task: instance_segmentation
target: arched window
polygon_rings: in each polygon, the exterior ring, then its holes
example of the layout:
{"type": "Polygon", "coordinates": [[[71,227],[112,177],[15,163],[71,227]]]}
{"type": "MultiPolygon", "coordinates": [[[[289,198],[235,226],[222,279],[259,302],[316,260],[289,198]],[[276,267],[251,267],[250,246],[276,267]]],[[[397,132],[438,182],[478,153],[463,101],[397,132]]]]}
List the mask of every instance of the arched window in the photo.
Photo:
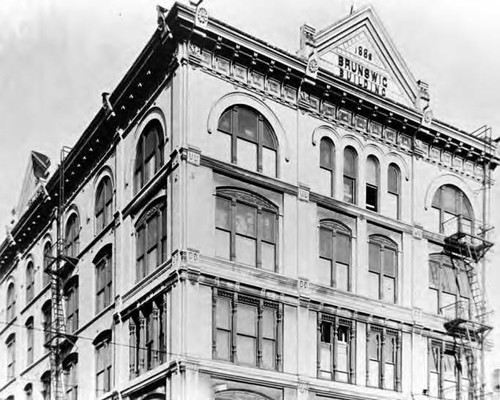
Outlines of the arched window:
{"type": "Polygon", "coordinates": [[[77,258],[79,251],[79,235],[80,231],[79,220],[77,213],[72,213],[68,219],[66,226],[66,232],[65,253],[67,257],[77,258]]]}
{"type": "Polygon", "coordinates": [[[96,360],[96,397],[100,397],[105,393],[109,392],[113,384],[112,368],[113,362],[113,357],[111,343],[111,331],[107,330],[100,333],[94,341],[96,360]]]}
{"type": "Polygon", "coordinates": [[[149,274],[167,259],[167,221],[166,200],[157,203],[144,213],[139,219],[135,227],[136,233],[136,277],[138,281],[149,274]]]}
{"type": "Polygon", "coordinates": [[[42,322],[44,334],[44,344],[48,344],[50,341],[52,337],[52,312],[51,301],[49,300],[43,304],[42,309],[42,322]]]}
{"type": "Polygon", "coordinates": [[[6,312],[7,320],[8,322],[12,321],[15,317],[16,313],[16,309],[15,287],[13,282],[11,282],[8,287],[7,292],[6,312]]]}
{"type": "Polygon", "coordinates": [[[334,180],[335,149],[333,143],[329,138],[323,137],[320,142],[320,163],[321,185],[321,191],[329,196],[333,196],[334,180]]]}
{"type": "Polygon", "coordinates": [[[25,399],[26,400],[33,400],[33,387],[31,383],[29,383],[24,387],[25,399]]]}
{"type": "Polygon", "coordinates": [[[26,358],[27,362],[26,363],[28,366],[32,364],[34,360],[34,322],[33,317],[29,317],[25,324],[27,335],[27,344],[26,353],[27,357],[26,358]]]}
{"type": "Polygon", "coordinates": [[[436,192],[433,199],[432,204],[433,217],[435,225],[435,230],[446,235],[452,235],[460,230],[467,233],[473,233],[474,229],[473,224],[473,213],[471,205],[465,194],[458,188],[452,185],[442,185],[436,192]]]}
{"type": "Polygon", "coordinates": [[[66,312],[66,333],[71,334],[75,332],[78,328],[79,314],[79,296],[78,292],[79,281],[78,276],[73,276],[68,282],[65,286],[64,291],[65,302],[66,312]]]}
{"type": "Polygon", "coordinates": [[[147,124],[141,136],[137,145],[134,174],[134,193],[136,193],[150,181],[163,164],[163,131],[160,122],[157,120],[153,120],[147,124]]]}
{"type": "Polygon", "coordinates": [[[278,209],[274,204],[259,196],[249,192],[228,188],[217,190],[216,203],[216,255],[220,257],[271,271],[276,271],[278,254],[277,249],[278,239],[278,209]]]}
{"type": "Polygon", "coordinates": [[[43,287],[44,287],[50,283],[50,275],[46,272],[53,260],[53,254],[52,245],[50,241],[47,241],[44,246],[43,255],[43,287]]]}
{"type": "Polygon", "coordinates": [[[369,285],[371,296],[378,299],[392,303],[396,303],[397,299],[397,271],[398,249],[397,244],[392,240],[380,235],[371,235],[369,241],[369,285]]]}
{"type": "Polygon", "coordinates": [[[391,218],[398,219],[400,218],[400,205],[401,183],[401,176],[400,171],[397,165],[391,163],[388,168],[388,206],[387,208],[388,214],[391,218]]]}
{"type": "Polygon", "coordinates": [[[319,270],[319,281],[324,284],[346,291],[350,290],[350,284],[351,246],[351,231],[343,224],[335,221],[327,220],[320,221],[319,236],[319,257],[320,261],[319,270]]]}
{"type": "Polygon", "coordinates": [[[71,353],[63,359],[64,384],[66,395],[65,399],[70,400],[77,400],[78,384],[77,368],[78,362],[78,353],[71,353]]]}
{"type": "Polygon", "coordinates": [[[218,131],[223,134],[229,135],[227,140],[228,150],[231,155],[231,161],[246,169],[257,171],[270,176],[276,176],[277,172],[277,145],[274,132],[271,126],[265,118],[255,110],[249,107],[241,105],[237,105],[230,108],[225,111],[220,118],[218,124],[218,131]]]}
{"type": "Polygon", "coordinates": [[[96,233],[100,232],[111,222],[113,215],[113,190],[111,181],[110,177],[106,176],[100,182],[97,188],[96,197],[95,209],[96,227],[96,233]]]}
{"type": "Polygon", "coordinates": [[[51,400],[51,375],[50,371],[45,371],[41,377],[42,387],[42,391],[41,391],[43,399],[44,400],[51,400]]]}
{"type": "Polygon", "coordinates": [[[357,154],[355,150],[349,146],[344,149],[344,170],[343,175],[344,197],[344,201],[349,203],[356,204],[357,201],[356,196],[357,165],[357,154]]]}
{"type": "Polygon", "coordinates": [[[15,346],[16,348],[16,341],[15,334],[13,333],[8,336],[6,341],[7,369],[7,379],[10,380],[15,378],[16,351],[15,346]]]}
{"type": "Polygon", "coordinates": [[[34,266],[32,261],[31,261],[27,263],[26,272],[26,303],[28,303],[34,298],[35,284],[35,275],[34,266]]]}
{"type": "Polygon", "coordinates": [[[379,208],[379,163],[376,157],[370,155],[367,159],[366,166],[366,208],[373,211],[378,212],[379,208]]]}
{"type": "Polygon", "coordinates": [[[94,262],[96,273],[96,313],[98,313],[107,307],[112,303],[112,252],[112,245],[107,245],[98,253],[94,260],[94,262]]]}

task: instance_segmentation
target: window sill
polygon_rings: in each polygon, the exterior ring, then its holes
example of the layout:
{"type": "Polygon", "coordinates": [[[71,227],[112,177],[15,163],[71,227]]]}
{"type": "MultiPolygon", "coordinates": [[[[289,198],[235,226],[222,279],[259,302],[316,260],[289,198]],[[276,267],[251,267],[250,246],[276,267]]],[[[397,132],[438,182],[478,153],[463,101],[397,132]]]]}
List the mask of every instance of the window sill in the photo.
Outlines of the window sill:
{"type": "Polygon", "coordinates": [[[2,329],[0,331],[0,336],[4,334],[10,327],[14,325],[14,324],[17,320],[17,316],[14,317],[14,318],[7,322],[6,321],[6,326],[2,329]]]}
{"type": "Polygon", "coordinates": [[[24,308],[20,311],[21,316],[22,315],[28,311],[33,305],[33,304],[37,302],[37,300],[45,294],[45,292],[49,290],[50,288],[50,283],[46,285],[45,285],[39,293],[35,295],[35,297],[26,304],[24,308]]]}

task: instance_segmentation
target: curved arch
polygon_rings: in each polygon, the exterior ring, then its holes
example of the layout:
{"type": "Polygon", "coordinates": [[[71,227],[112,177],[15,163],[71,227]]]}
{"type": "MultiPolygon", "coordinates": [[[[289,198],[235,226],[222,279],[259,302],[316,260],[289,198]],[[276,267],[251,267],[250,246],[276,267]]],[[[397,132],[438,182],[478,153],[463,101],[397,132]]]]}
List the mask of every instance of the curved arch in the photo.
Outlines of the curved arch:
{"type": "Polygon", "coordinates": [[[100,248],[94,257],[92,263],[95,264],[104,256],[109,254],[112,253],[112,247],[113,247],[112,243],[107,243],[102,247],[100,248]]]}
{"type": "Polygon", "coordinates": [[[385,158],[385,154],[383,150],[378,146],[372,143],[370,143],[363,147],[363,153],[365,157],[365,161],[370,156],[372,156],[376,157],[380,165],[380,160],[382,160],[385,158]]]}
{"type": "Polygon", "coordinates": [[[391,152],[387,153],[386,157],[386,161],[388,165],[392,163],[396,164],[399,168],[403,177],[407,182],[409,179],[409,168],[408,164],[404,158],[401,155],[391,151],[391,152]]]}
{"type": "Polygon", "coordinates": [[[227,186],[221,187],[216,187],[216,194],[229,197],[238,197],[244,201],[244,196],[250,196],[249,202],[253,203],[272,210],[278,212],[279,208],[275,203],[269,200],[263,196],[259,194],[246,189],[227,186]]]}
{"type": "Polygon", "coordinates": [[[67,295],[67,291],[73,287],[75,287],[79,286],[79,275],[72,275],[64,285],[63,287],[63,291],[64,295],[67,295]]]}
{"type": "Polygon", "coordinates": [[[78,363],[78,361],[79,357],[77,352],[72,352],[63,358],[62,363],[63,369],[67,369],[69,366],[69,365],[78,363]]]}
{"type": "Polygon", "coordinates": [[[285,130],[277,116],[271,108],[260,99],[254,95],[240,92],[232,92],[222,96],[222,97],[215,101],[209,112],[207,123],[207,130],[210,135],[217,130],[219,119],[225,110],[235,105],[240,104],[245,105],[254,109],[260,113],[271,125],[278,140],[278,154],[282,155],[286,162],[290,162],[290,147],[285,130]]]}
{"type": "Polygon", "coordinates": [[[112,332],[111,329],[105,329],[96,335],[96,336],[92,342],[93,345],[95,346],[102,342],[106,341],[107,340],[111,340],[112,336],[112,332]]]}
{"type": "Polygon", "coordinates": [[[152,393],[147,395],[141,400],[164,400],[166,399],[165,394],[159,393],[152,393]]]}
{"type": "Polygon", "coordinates": [[[157,106],[154,106],[149,109],[141,119],[134,131],[135,146],[137,145],[137,141],[148,124],[156,119],[159,122],[162,129],[162,135],[160,143],[164,145],[168,140],[166,125],[166,119],[165,114],[161,108],[157,106]]]}
{"type": "Polygon", "coordinates": [[[464,179],[455,175],[451,174],[445,174],[439,176],[432,181],[427,188],[424,200],[424,204],[425,210],[429,209],[432,203],[433,198],[435,193],[441,186],[446,185],[451,185],[455,186],[461,190],[465,195],[471,204],[474,213],[481,209],[480,208],[476,197],[472,188],[468,185],[464,179]]]}
{"type": "Polygon", "coordinates": [[[274,400],[267,396],[257,392],[250,390],[234,389],[224,390],[215,394],[215,400],[232,400],[236,399],[241,400],[274,400]]]}
{"type": "Polygon", "coordinates": [[[359,137],[356,136],[348,132],[342,136],[342,145],[341,150],[342,150],[346,147],[350,146],[354,148],[357,151],[358,155],[362,153],[365,146],[359,137]]]}
{"type": "Polygon", "coordinates": [[[93,180],[94,192],[96,192],[97,188],[101,182],[106,176],[110,178],[113,191],[115,188],[115,182],[114,175],[113,171],[111,167],[107,165],[103,165],[105,166],[101,167],[95,176],[93,180]]]}
{"type": "Polygon", "coordinates": [[[337,146],[339,141],[340,141],[340,137],[337,131],[332,127],[328,125],[321,125],[319,126],[313,130],[312,137],[312,146],[316,146],[320,139],[326,136],[330,138],[333,142],[335,146],[337,146]]]}
{"type": "Polygon", "coordinates": [[[166,204],[167,198],[165,194],[161,194],[151,200],[143,207],[143,211],[137,216],[136,221],[134,224],[134,226],[140,225],[144,220],[146,218],[149,216],[159,208],[165,206],[166,208],[166,204]]]}
{"type": "Polygon", "coordinates": [[[5,341],[5,343],[8,343],[14,340],[15,340],[15,336],[16,336],[15,332],[13,332],[9,334],[5,341]]]}
{"type": "Polygon", "coordinates": [[[369,236],[369,241],[372,242],[380,244],[397,249],[398,249],[398,244],[392,239],[386,236],[378,234],[373,234],[369,236]]]}
{"type": "Polygon", "coordinates": [[[340,231],[349,234],[351,237],[352,233],[352,230],[344,223],[340,221],[330,218],[326,218],[319,221],[320,227],[323,227],[333,229],[337,231],[340,231]]]}
{"type": "Polygon", "coordinates": [[[6,316],[7,321],[10,321],[14,319],[16,312],[16,289],[14,281],[12,281],[8,284],[7,289],[5,303],[3,304],[6,304],[6,316]]]}

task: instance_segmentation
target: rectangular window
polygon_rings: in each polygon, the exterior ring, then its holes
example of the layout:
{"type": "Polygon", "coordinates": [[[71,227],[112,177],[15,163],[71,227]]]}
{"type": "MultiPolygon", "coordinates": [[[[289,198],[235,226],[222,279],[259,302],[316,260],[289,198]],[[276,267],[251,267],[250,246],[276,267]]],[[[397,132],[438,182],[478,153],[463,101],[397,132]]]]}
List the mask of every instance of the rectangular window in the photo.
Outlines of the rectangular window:
{"type": "Polygon", "coordinates": [[[26,324],[27,336],[27,364],[28,366],[32,364],[34,360],[34,332],[33,321],[31,318],[31,321],[26,324]]]}
{"type": "Polygon", "coordinates": [[[396,250],[376,242],[369,242],[369,288],[371,297],[393,303],[396,303],[397,295],[396,277],[397,271],[397,252],[396,250]]]}
{"type": "Polygon", "coordinates": [[[109,392],[111,390],[112,382],[112,356],[110,340],[106,340],[99,344],[96,348],[96,387],[97,397],[101,397],[105,393],[109,392]]]}
{"type": "Polygon", "coordinates": [[[374,186],[368,185],[366,185],[366,208],[373,211],[377,212],[378,210],[378,188],[374,186]]]}
{"type": "Polygon", "coordinates": [[[367,364],[368,376],[367,385],[384,389],[396,391],[400,391],[400,358],[401,352],[400,337],[397,332],[385,328],[373,327],[368,330],[367,347],[367,364]]]}
{"type": "Polygon", "coordinates": [[[213,347],[213,358],[269,369],[280,370],[279,331],[280,322],[278,316],[279,310],[277,304],[271,303],[241,295],[234,296],[228,293],[219,293],[219,296],[215,290],[214,328],[213,347]]]}
{"type": "Polygon", "coordinates": [[[7,379],[9,380],[14,378],[15,376],[15,359],[16,361],[15,354],[15,337],[13,337],[8,340],[6,344],[7,348],[7,379]]]}
{"type": "Polygon", "coordinates": [[[351,255],[351,240],[350,236],[342,231],[338,231],[333,228],[320,227],[319,232],[319,265],[317,277],[320,283],[329,285],[345,291],[349,291],[349,271],[351,255]]]}
{"type": "Polygon", "coordinates": [[[389,192],[387,194],[387,212],[389,217],[395,219],[399,219],[399,195],[389,192]]]}
{"type": "Polygon", "coordinates": [[[348,203],[354,204],[356,202],[355,195],[355,179],[344,176],[344,180],[343,184],[344,188],[344,201],[348,203]]]}
{"type": "Polygon", "coordinates": [[[248,169],[253,171],[257,171],[257,144],[247,141],[238,137],[236,146],[237,146],[237,164],[243,168],[248,169]]]}
{"type": "Polygon", "coordinates": [[[318,343],[319,343],[318,354],[319,361],[318,366],[318,377],[337,381],[353,383],[353,379],[354,363],[354,352],[355,341],[352,337],[352,323],[351,321],[331,316],[321,315],[319,324],[320,324],[318,343]]]}
{"type": "Polygon", "coordinates": [[[97,262],[96,269],[96,313],[98,313],[110,305],[112,301],[112,270],[111,255],[106,255],[97,262]]]}

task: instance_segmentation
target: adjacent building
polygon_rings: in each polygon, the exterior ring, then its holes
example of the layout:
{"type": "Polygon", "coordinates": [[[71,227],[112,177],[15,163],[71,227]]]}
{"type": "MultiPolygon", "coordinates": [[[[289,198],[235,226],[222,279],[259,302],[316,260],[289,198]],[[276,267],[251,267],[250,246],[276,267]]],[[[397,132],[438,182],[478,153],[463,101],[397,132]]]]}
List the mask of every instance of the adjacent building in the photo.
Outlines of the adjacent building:
{"type": "Polygon", "coordinates": [[[45,177],[46,158],[34,152],[19,205],[7,239],[0,245],[0,399],[16,399],[321,400],[332,399],[476,399],[481,393],[481,350],[489,328],[483,316],[487,310],[481,294],[481,262],[491,244],[487,240],[490,173],[499,163],[489,131],[470,134],[433,117],[428,85],[414,78],[371,7],[363,8],[319,31],[306,24],[300,30],[300,48],[296,55],[272,46],[212,17],[203,4],[175,4],[169,11],[158,7],[158,28],[113,93],[103,95],[103,106],[71,149],[63,148],[56,173],[45,177]]]}

